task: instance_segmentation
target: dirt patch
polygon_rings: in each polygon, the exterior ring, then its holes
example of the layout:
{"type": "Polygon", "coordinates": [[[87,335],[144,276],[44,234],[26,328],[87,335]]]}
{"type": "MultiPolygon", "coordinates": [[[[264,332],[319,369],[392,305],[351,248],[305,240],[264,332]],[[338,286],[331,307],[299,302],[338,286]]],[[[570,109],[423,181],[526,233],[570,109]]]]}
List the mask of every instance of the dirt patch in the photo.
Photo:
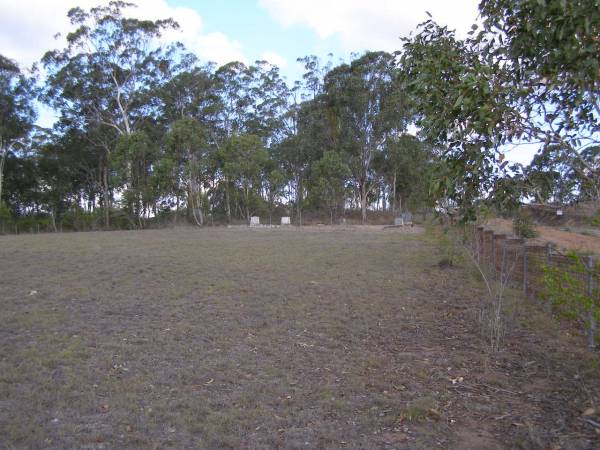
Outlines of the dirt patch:
{"type": "MultiPolygon", "coordinates": [[[[562,250],[573,250],[600,255],[600,240],[597,236],[592,236],[561,230],[550,226],[536,225],[537,237],[528,241],[542,246],[550,242],[558,248],[562,250]]],[[[504,234],[512,235],[512,221],[498,218],[487,221],[485,226],[504,234]]]]}
{"type": "MultiPolygon", "coordinates": [[[[599,444],[595,426],[581,417],[583,410],[600,407],[599,359],[583,348],[581,337],[567,335],[535,307],[517,298],[514,320],[502,352],[488,357],[474,320],[476,304],[484,289],[466,263],[447,271],[436,266],[443,253],[432,235],[414,231],[361,227],[300,229],[187,229],[0,237],[0,448],[506,448],[591,448],[599,444]]],[[[587,419],[600,422],[595,410],[587,419]]]]}

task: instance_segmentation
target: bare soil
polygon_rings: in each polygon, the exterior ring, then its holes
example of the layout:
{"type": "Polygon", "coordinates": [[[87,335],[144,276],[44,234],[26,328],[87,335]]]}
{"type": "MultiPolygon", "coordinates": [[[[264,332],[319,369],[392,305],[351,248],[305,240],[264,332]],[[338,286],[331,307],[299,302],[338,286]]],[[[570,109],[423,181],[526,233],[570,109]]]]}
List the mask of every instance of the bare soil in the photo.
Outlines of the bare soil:
{"type": "Polygon", "coordinates": [[[476,307],[485,290],[467,261],[443,269],[438,263],[445,253],[434,235],[419,228],[387,229],[380,227],[310,227],[279,229],[219,228],[6,236],[0,239],[0,448],[366,448],[446,448],[463,449],[526,448],[585,449],[600,447],[600,373],[598,357],[585,348],[581,337],[572,334],[514,292],[508,293],[512,320],[501,352],[490,354],[475,321],[476,307]]]}
{"type": "MultiPolygon", "coordinates": [[[[538,235],[535,239],[530,239],[530,242],[543,245],[547,243],[551,243],[560,249],[565,250],[572,250],[600,255],[600,240],[597,236],[580,234],[575,232],[561,230],[556,227],[540,225],[535,226],[538,235]]],[[[486,226],[499,232],[512,235],[512,221],[507,219],[495,218],[486,222],[486,226]]]]}

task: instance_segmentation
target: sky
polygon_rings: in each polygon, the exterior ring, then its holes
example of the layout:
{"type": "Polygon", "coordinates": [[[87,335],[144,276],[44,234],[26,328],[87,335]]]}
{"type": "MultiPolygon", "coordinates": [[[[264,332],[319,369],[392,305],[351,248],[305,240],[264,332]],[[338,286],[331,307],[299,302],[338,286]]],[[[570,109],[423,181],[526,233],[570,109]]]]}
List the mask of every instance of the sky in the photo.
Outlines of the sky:
{"type": "MultiPolygon", "coordinates": [[[[395,51],[401,48],[400,38],[407,36],[420,23],[428,19],[428,11],[437,22],[457,31],[458,37],[464,37],[478,17],[477,0],[136,0],[137,5],[132,14],[140,18],[155,19],[171,17],[179,23],[180,29],[164,37],[169,41],[179,40],[203,62],[213,61],[222,64],[235,60],[250,64],[257,60],[266,60],[280,67],[282,73],[290,83],[302,75],[302,66],[295,61],[299,57],[313,54],[327,60],[330,53],[334,63],[343,60],[348,61],[353,53],[361,53],[367,50],[395,51]]],[[[0,0],[0,53],[16,61],[23,67],[28,67],[40,59],[47,50],[64,47],[64,37],[72,29],[66,16],[67,11],[74,6],[89,8],[106,2],[102,0],[0,0]],[[61,37],[55,38],[56,33],[61,33],[61,37]]],[[[40,122],[46,126],[53,121],[52,111],[41,109],[40,122]]],[[[516,156],[512,160],[528,162],[530,156],[516,156]]]]}

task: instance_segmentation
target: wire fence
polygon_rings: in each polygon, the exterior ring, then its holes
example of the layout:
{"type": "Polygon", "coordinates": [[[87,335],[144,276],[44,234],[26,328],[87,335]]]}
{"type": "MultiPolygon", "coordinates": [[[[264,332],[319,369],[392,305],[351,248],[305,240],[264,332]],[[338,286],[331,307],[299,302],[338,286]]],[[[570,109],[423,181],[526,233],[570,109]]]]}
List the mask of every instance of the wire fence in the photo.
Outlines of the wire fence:
{"type": "Polygon", "coordinates": [[[597,343],[597,323],[600,318],[600,260],[596,257],[568,252],[562,252],[550,245],[535,245],[523,239],[514,238],[503,234],[498,234],[481,226],[471,227],[469,238],[472,252],[480,266],[492,274],[492,278],[499,279],[508,276],[508,284],[521,289],[527,297],[542,301],[550,312],[573,319],[581,325],[586,333],[589,347],[595,348],[597,343]]]}

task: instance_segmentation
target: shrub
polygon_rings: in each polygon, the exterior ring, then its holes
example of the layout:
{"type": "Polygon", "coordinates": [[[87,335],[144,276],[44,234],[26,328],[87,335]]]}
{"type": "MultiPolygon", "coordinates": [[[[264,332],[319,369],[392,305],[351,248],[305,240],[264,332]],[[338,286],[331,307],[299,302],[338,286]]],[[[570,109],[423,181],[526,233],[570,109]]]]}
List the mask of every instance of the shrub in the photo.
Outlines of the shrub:
{"type": "Polygon", "coordinates": [[[535,225],[531,216],[527,211],[520,209],[516,214],[513,220],[513,231],[515,235],[521,238],[533,238],[537,236],[537,233],[535,229],[535,225]]]}
{"type": "Polygon", "coordinates": [[[600,228],[600,209],[597,209],[594,214],[590,219],[590,224],[591,226],[600,228]]]}
{"type": "Polygon", "coordinates": [[[61,224],[63,230],[78,231],[88,231],[94,228],[96,220],[94,213],[84,211],[82,208],[76,207],[70,209],[63,214],[61,224]]]}

